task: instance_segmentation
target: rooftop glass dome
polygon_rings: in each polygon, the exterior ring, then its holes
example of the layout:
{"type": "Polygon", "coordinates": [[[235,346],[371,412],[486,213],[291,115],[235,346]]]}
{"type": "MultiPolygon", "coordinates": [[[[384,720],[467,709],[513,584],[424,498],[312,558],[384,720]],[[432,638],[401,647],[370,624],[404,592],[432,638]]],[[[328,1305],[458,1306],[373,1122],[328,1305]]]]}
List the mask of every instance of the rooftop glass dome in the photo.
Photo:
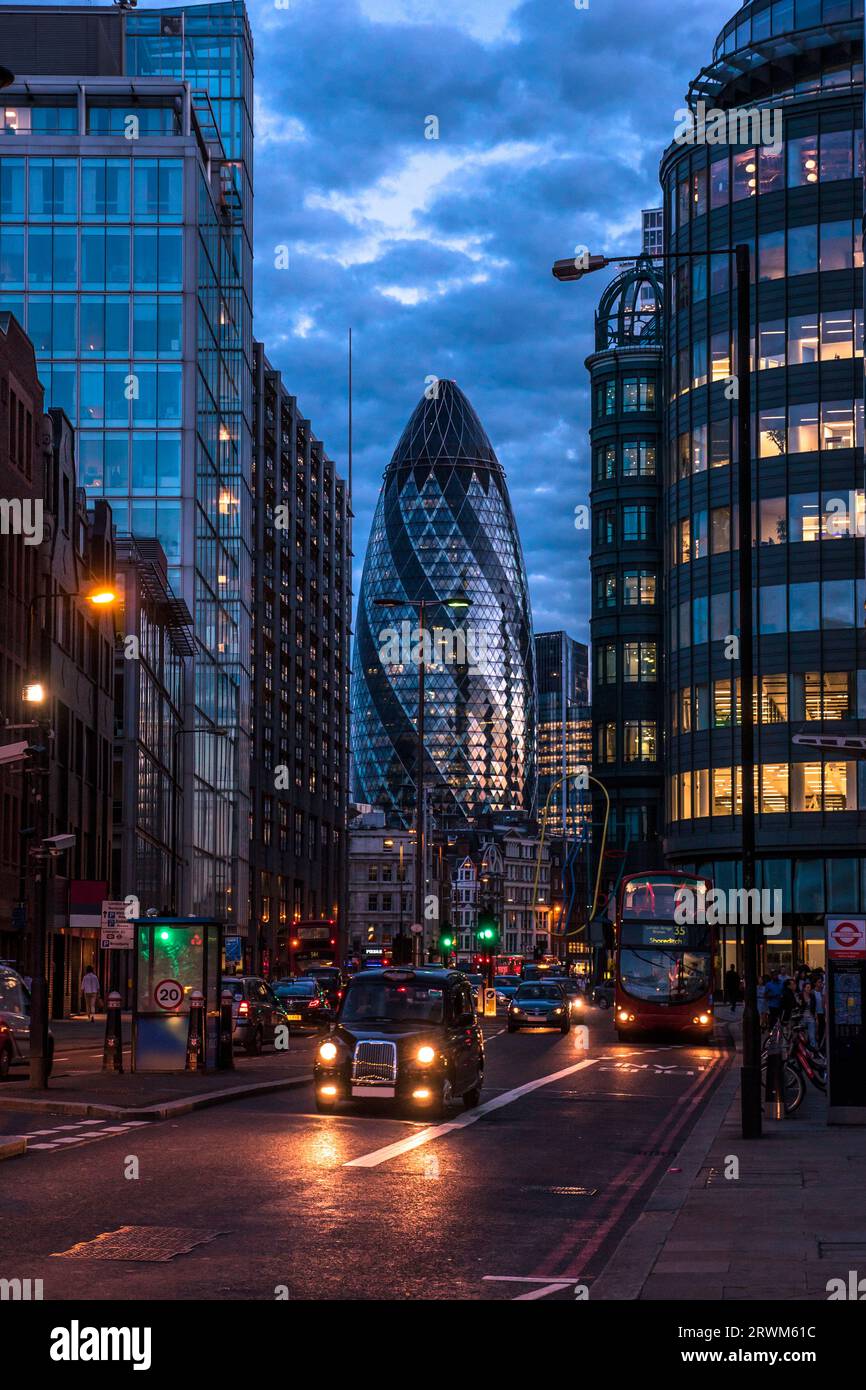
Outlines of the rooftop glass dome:
{"type": "Polygon", "coordinates": [[[661,343],[663,294],[651,260],[641,257],[634,265],[630,266],[612,281],[602,295],[596,315],[596,351],[603,351],[610,348],[661,343]]]}

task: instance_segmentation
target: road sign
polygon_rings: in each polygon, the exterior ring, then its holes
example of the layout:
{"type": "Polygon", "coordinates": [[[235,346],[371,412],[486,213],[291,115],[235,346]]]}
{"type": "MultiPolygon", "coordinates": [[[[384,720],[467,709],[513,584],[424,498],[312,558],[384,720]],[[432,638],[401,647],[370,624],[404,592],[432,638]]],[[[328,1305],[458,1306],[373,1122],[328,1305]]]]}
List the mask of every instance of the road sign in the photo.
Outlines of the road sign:
{"type": "Polygon", "coordinates": [[[134,925],[127,917],[125,901],[103,900],[101,906],[101,949],[132,949],[134,942],[134,925]]]}
{"type": "Polygon", "coordinates": [[[167,1011],[176,1010],[183,1001],[184,993],[183,988],[179,981],[172,979],[164,979],[157,984],[154,990],[154,1000],[159,1007],[167,1011]]]}
{"type": "Polygon", "coordinates": [[[835,917],[827,916],[827,935],[828,957],[839,960],[866,960],[866,917],[835,917]]]}
{"type": "Polygon", "coordinates": [[[410,929],[413,935],[420,935],[423,930],[423,926],[419,923],[415,922],[411,924],[410,929]]]}

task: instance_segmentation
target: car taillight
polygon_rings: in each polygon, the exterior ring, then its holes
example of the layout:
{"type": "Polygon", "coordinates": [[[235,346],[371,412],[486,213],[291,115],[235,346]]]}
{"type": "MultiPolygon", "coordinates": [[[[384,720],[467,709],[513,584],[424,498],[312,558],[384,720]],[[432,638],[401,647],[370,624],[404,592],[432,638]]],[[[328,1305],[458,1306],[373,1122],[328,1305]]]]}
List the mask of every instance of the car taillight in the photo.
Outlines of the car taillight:
{"type": "Polygon", "coordinates": [[[239,1004],[238,1011],[239,1016],[246,1016],[249,1012],[249,1005],[247,1001],[243,1001],[239,1004]]]}
{"type": "Polygon", "coordinates": [[[309,1000],[309,1008],[314,1008],[320,1006],[320,1001],[316,999],[309,1000]]]}

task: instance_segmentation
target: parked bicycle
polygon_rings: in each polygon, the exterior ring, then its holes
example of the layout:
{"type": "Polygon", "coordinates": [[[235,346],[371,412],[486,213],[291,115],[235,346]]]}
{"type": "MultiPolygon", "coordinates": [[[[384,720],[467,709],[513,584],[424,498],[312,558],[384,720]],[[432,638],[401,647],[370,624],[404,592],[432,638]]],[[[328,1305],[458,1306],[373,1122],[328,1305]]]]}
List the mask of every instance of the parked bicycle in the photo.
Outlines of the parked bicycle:
{"type": "Polygon", "coordinates": [[[783,1071],[782,1090],[785,1115],[793,1114],[799,1107],[805,1096],[807,1079],[819,1092],[825,1093],[827,1086],[826,1060],[819,1050],[811,1048],[802,1015],[793,1015],[788,1024],[777,1023],[769,1032],[763,1046],[761,1059],[762,1071],[762,1087],[765,1093],[766,1083],[767,1059],[771,1050],[780,1050],[783,1058],[783,1071]]]}

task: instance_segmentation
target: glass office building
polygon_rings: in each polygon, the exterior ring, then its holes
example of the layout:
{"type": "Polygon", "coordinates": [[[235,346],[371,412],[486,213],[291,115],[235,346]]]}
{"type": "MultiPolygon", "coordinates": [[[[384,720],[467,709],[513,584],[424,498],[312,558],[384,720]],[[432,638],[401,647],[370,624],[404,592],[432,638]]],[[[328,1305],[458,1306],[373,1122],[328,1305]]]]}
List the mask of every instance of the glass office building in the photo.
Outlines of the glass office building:
{"type": "Polygon", "coordinates": [[[78,475],[89,496],[108,498],[120,533],[158,537],[168,558],[170,583],[194,614],[195,660],[189,665],[184,730],[166,755],[185,784],[185,874],[180,910],[221,915],[241,930],[247,911],[246,842],[249,758],[244,743],[249,722],[251,372],[250,261],[245,255],[243,185],[221,142],[216,115],[204,89],[169,77],[28,77],[4,93],[4,131],[0,141],[0,301],[24,322],[36,348],[47,399],[64,409],[77,429],[78,475]]]}
{"type": "Polygon", "coordinates": [[[737,403],[733,397],[735,292],[728,248],[745,241],[751,248],[752,481],[756,646],[756,783],[758,887],[781,890],[785,916],[784,936],[766,943],[768,963],[822,958],[822,913],[866,909],[866,762],[843,750],[827,754],[792,743],[798,732],[843,735],[866,731],[866,634],[864,628],[863,313],[863,0],[753,0],[724,27],[709,64],[692,83],[688,101],[698,117],[694,138],[670,145],[661,162],[666,250],[700,253],[667,265],[665,542],[666,610],[667,854],[672,865],[705,871],[724,889],[740,880],[739,669],[731,642],[739,624],[736,493],[737,403]],[[725,117],[727,140],[716,144],[704,136],[714,111],[725,117]]]}
{"type": "Polygon", "coordinates": [[[579,784],[577,775],[580,768],[591,770],[592,746],[590,715],[588,708],[588,648],[562,631],[535,634],[535,654],[537,689],[537,761],[539,818],[548,833],[578,837],[591,820],[589,786],[579,784]]]}
{"type": "Polygon", "coordinates": [[[418,653],[428,654],[425,709],[425,780],[439,815],[457,824],[490,811],[535,809],[535,670],[532,625],[526,572],[503,470],[475,411],[454,381],[435,381],[413,412],[386,471],[368,543],[359,601],[354,663],[352,728],[356,799],[397,812],[407,826],[414,823],[417,755],[418,653]],[[457,614],[444,601],[464,593],[470,603],[457,614]],[[425,638],[418,633],[417,600],[425,600],[425,638]],[[405,606],[384,608],[377,600],[406,600],[405,606]]]}
{"type": "MultiPolygon", "coordinates": [[[[614,882],[619,873],[660,866],[663,811],[662,692],[663,611],[661,601],[662,552],[660,523],[663,402],[662,290],[651,261],[644,259],[615,278],[602,294],[595,320],[595,351],[588,359],[592,402],[591,563],[594,772],[608,793],[610,805],[605,846],[610,858],[604,869],[605,882],[614,882]]],[[[593,785],[593,826],[600,846],[607,804],[598,787],[593,785]]]]}

